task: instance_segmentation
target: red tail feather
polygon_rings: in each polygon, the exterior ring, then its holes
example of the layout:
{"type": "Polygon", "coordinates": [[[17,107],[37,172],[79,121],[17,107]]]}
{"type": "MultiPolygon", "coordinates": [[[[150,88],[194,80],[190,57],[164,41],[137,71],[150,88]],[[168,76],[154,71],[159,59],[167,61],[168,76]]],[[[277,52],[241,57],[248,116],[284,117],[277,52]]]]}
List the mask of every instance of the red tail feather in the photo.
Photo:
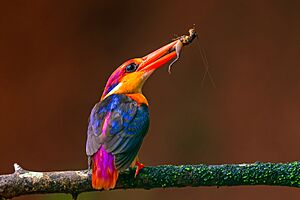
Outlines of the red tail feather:
{"type": "Polygon", "coordinates": [[[111,154],[106,152],[104,148],[105,147],[101,147],[96,153],[93,157],[92,181],[92,185],[94,189],[102,189],[107,190],[112,189],[115,187],[118,176],[118,171],[115,166],[114,161],[114,156],[111,154]]]}

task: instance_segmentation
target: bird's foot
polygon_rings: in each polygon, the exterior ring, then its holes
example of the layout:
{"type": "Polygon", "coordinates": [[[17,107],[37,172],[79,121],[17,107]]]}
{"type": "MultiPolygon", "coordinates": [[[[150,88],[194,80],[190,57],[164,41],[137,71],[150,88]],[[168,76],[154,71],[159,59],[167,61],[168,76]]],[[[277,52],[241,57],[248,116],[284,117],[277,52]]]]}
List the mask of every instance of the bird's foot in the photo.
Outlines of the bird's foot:
{"type": "Polygon", "coordinates": [[[140,170],[144,168],[144,164],[140,163],[141,162],[136,161],[135,165],[136,165],[135,177],[137,177],[138,174],[140,170]]]}

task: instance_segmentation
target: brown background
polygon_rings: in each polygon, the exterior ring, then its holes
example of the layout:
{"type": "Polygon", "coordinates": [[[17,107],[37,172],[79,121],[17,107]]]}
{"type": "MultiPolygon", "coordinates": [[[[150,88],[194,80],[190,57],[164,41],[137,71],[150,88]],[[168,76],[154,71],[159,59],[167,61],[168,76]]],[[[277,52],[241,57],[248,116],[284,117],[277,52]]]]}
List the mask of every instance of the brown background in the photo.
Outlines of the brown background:
{"type": "MultiPolygon", "coordinates": [[[[201,45],[205,48],[217,89],[206,79],[203,88],[200,83],[205,71],[196,43],[184,49],[181,59],[174,66],[172,76],[168,75],[167,68],[160,69],[145,85],[144,92],[150,101],[151,121],[151,128],[141,150],[141,159],[146,165],[198,163],[217,164],[225,163],[264,162],[283,162],[299,160],[300,118],[300,62],[299,58],[300,46],[300,22],[299,1],[199,1],[170,1],[146,1],[10,1],[6,4],[2,2],[0,8],[0,135],[1,139],[0,152],[0,173],[11,173],[13,163],[17,162],[27,169],[47,171],[52,170],[81,169],[86,167],[85,145],[87,121],[90,110],[100,97],[105,83],[111,72],[120,64],[130,58],[142,56],[170,41],[175,34],[183,34],[195,23],[199,33],[201,45]]],[[[138,190],[89,193],[81,195],[80,199],[204,199],[296,199],[300,197],[300,191],[292,188],[259,186],[253,187],[191,188],[143,191],[138,190]]],[[[71,197],[62,195],[36,195],[21,199],[53,199],[71,197]]]]}

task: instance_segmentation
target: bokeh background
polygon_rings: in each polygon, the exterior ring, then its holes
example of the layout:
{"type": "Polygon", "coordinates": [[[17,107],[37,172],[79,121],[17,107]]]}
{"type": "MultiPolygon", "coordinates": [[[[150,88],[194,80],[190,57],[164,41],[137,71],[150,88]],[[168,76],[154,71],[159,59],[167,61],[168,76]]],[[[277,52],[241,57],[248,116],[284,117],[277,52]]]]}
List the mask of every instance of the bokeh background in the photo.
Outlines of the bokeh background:
{"type": "MultiPolygon", "coordinates": [[[[171,1],[48,1],[2,1],[0,8],[0,152],[0,174],[11,173],[15,161],[27,169],[42,171],[81,169],[86,167],[85,145],[87,121],[91,109],[100,97],[103,88],[111,72],[123,62],[130,58],[142,56],[169,42],[174,36],[184,34],[195,24],[198,32],[200,45],[205,48],[210,67],[210,71],[216,84],[216,89],[207,78],[202,82],[205,69],[199,51],[199,46],[196,42],[184,49],[180,60],[174,65],[171,76],[167,72],[167,67],[160,69],[149,79],[144,88],[144,92],[150,101],[151,125],[149,134],[143,144],[140,157],[146,165],[207,163],[208,164],[264,162],[285,162],[299,160],[300,118],[300,63],[299,54],[300,50],[299,1],[247,1],[221,0],[207,1],[199,0],[171,1]]],[[[210,187],[171,189],[112,191],[81,194],[80,199],[182,199],[274,199],[299,199],[300,191],[292,188],[255,186],[257,187],[210,187]]],[[[72,199],[66,195],[34,195],[15,199],[72,199]]]]}

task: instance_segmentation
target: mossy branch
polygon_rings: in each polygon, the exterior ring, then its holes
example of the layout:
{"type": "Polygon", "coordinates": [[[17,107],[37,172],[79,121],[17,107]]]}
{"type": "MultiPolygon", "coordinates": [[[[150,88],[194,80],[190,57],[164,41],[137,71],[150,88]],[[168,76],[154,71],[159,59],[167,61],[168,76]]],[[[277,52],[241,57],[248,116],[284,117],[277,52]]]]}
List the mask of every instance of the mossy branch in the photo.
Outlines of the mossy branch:
{"type": "MultiPolygon", "coordinates": [[[[282,163],[263,163],[258,162],[251,164],[244,164],[204,165],[186,165],[176,166],[168,165],[152,167],[146,167],[142,169],[138,176],[134,179],[134,170],[128,170],[120,174],[117,184],[116,189],[123,189],[138,188],[145,189],[160,188],[183,187],[189,186],[193,187],[204,186],[217,186],[258,185],[270,185],[296,187],[300,188],[300,162],[282,163]]],[[[72,194],[74,200],[78,195],[83,192],[94,191],[91,185],[91,176],[87,170],[51,172],[35,172],[22,169],[19,165],[15,164],[15,173],[6,175],[0,175],[0,199],[9,199],[18,196],[29,194],[56,193],[67,193],[72,194]]]]}

